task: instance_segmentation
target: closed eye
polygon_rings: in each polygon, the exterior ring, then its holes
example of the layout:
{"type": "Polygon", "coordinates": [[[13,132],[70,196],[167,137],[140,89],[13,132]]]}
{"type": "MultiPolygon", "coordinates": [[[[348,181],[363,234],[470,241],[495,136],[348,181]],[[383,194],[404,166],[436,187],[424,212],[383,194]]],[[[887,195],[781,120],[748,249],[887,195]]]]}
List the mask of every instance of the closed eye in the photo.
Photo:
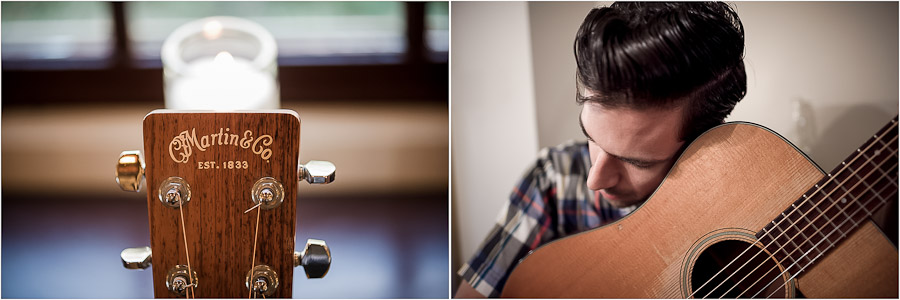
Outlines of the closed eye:
{"type": "Polygon", "coordinates": [[[607,154],[621,161],[632,165],[640,169],[648,169],[654,166],[659,163],[663,162],[665,160],[653,161],[648,161],[629,158],[618,156],[607,152],[607,154]]]}
{"type": "Polygon", "coordinates": [[[635,162],[626,162],[638,168],[643,169],[648,169],[654,165],[652,164],[643,163],[635,162]]]}
{"type": "MultiPolygon", "coordinates": [[[[606,152],[609,155],[621,161],[632,165],[640,169],[648,169],[661,162],[666,160],[652,161],[647,161],[630,158],[623,157],[619,156],[606,152]]],[[[579,118],[579,124],[582,132],[589,142],[596,143],[590,136],[587,132],[584,126],[580,115],[579,118]]]]}

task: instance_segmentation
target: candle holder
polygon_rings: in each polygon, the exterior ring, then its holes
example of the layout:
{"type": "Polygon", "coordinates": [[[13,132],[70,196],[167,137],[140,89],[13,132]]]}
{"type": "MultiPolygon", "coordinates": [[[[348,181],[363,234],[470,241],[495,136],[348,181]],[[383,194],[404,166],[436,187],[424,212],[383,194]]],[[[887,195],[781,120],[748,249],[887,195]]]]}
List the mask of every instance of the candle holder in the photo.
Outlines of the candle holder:
{"type": "Polygon", "coordinates": [[[277,48],[274,38],[265,28],[248,20],[234,17],[216,16],[193,21],[178,27],[164,42],[161,53],[164,73],[165,107],[170,109],[189,110],[233,110],[280,109],[279,90],[277,79],[277,48]]]}

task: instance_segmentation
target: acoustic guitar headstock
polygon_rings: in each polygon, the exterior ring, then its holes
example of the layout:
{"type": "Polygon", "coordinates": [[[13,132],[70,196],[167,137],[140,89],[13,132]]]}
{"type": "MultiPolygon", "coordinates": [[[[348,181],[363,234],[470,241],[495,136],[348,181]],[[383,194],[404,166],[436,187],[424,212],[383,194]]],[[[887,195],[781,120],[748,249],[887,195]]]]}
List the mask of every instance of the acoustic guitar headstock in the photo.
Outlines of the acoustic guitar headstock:
{"type": "Polygon", "coordinates": [[[143,127],[145,158],[137,151],[123,151],[116,166],[116,180],[124,191],[138,191],[145,175],[151,236],[150,247],[129,248],[122,251],[121,258],[126,268],[143,269],[153,265],[154,297],[212,297],[216,298],[267,297],[290,298],[292,294],[293,268],[302,265],[308,278],[319,278],[327,273],[331,261],[330,252],[324,241],[309,239],[303,252],[294,252],[298,181],[314,184],[327,184],[334,180],[335,166],[327,161],[311,161],[304,165],[299,165],[300,133],[300,120],[295,112],[288,110],[257,112],[187,112],[156,110],[145,116],[143,127]]]}

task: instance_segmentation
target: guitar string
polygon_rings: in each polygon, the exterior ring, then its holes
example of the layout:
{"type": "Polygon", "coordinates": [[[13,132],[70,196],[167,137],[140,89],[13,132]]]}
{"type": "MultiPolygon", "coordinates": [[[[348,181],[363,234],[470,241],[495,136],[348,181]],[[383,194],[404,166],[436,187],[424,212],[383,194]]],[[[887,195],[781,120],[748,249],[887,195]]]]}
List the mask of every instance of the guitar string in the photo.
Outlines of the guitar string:
{"type": "MultiPolygon", "coordinates": [[[[811,221],[805,227],[801,229],[795,234],[788,239],[790,241],[794,241],[792,240],[798,236],[798,235],[803,234],[803,232],[817,220],[821,217],[837,203],[835,202],[834,201],[831,205],[824,209],[824,211],[820,210],[819,210],[821,214],[817,216],[811,221]]],[[[839,198],[843,198],[848,194],[867,178],[872,174],[873,174],[878,167],[879,169],[881,165],[891,157],[889,156],[894,154],[893,153],[889,155],[888,156],[886,160],[881,162],[867,174],[858,182],[850,188],[849,189],[845,189],[846,193],[840,196],[842,197],[839,198]]],[[[736,287],[742,282],[748,278],[754,272],[762,266],[762,264],[757,266],[754,269],[749,272],[747,272],[745,276],[729,289],[724,293],[726,294],[736,287]]],[[[799,246],[791,252],[787,254],[784,259],[785,261],[789,258],[793,258],[791,256],[798,248],[799,250],[799,246]]],[[[834,191],[833,190],[826,195],[822,198],[823,202],[826,199],[830,199],[829,198],[834,191]]],[[[782,250],[784,250],[784,246],[780,246],[782,247],[776,248],[773,252],[773,253],[777,253],[782,250]]],[[[800,242],[799,245],[807,244],[805,243],[807,242],[812,243],[808,237],[806,237],[806,240],[800,242]]],[[[763,287],[763,289],[764,289],[773,283],[778,277],[776,276],[775,278],[763,287]]],[[[761,277],[758,279],[747,288],[751,288],[758,282],[764,277],[761,277]]],[[[869,164],[874,157],[875,156],[873,156],[863,163],[863,165],[869,164]]],[[[851,177],[849,175],[844,181],[839,184],[839,186],[840,186],[847,182],[851,177]]],[[[826,217],[827,221],[826,225],[830,223],[833,227],[834,226],[833,221],[826,217]]],[[[791,265],[786,268],[785,272],[795,265],[799,261],[795,260],[794,264],[791,265]]],[[[821,231],[820,229],[816,229],[812,235],[815,235],[815,233],[822,235],[821,231]]],[[[813,249],[811,249],[805,254],[801,255],[800,259],[801,258],[803,258],[813,249]]],[[[813,245],[813,248],[817,247],[823,240],[813,245]]],[[[774,267],[770,269],[762,276],[766,275],[774,269],[774,267]]],[[[856,175],[858,179],[859,177],[856,173],[858,172],[854,170],[852,175],[856,175]]],[[[746,290],[736,297],[739,297],[749,290],[746,290]]],[[[840,212],[845,214],[844,209],[840,209],[840,212]]],[[[761,249],[759,253],[756,254],[758,255],[764,251],[766,251],[761,249]]],[[[843,223],[841,223],[836,229],[843,225],[843,223]]],[[[780,265],[783,261],[779,260],[778,262],[780,265]]],[[[805,213],[801,218],[805,218],[806,217],[805,213]]],[[[782,231],[782,234],[788,232],[786,231],[782,231]]],[[[736,272],[731,275],[738,274],[737,270],[736,272]]],[[[822,203],[822,202],[820,202],[815,205],[818,205],[822,203]]],[[[774,243],[776,240],[773,239],[772,243],[774,243]]],[[[883,148],[878,151],[880,151],[884,150],[884,148],[883,148]]],[[[886,148],[890,145],[885,145],[886,148]]],[[[823,187],[824,189],[824,185],[823,183],[823,187]]],[[[756,256],[755,254],[754,259],[756,256]]],[[[787,282],[786,280],[785,285],[787,282]]],[[[799,217],[798,220],[800,219],[799,217]]],[[[829,235],[830,237],[830,232],[829,235]]],[[[827,240],[827,235],[826,238],[827,240]]],[[[787,251],[782,251],[785,252],[787,251]]]]}
{"type": "MultiPolygon", "coordinates": [[[[883,164],[890,159],[892,155],[896,153],[895,151],[890,153],[885,160],[880,162],[876,165],[874,167],[870,172],[861,178],[858,182],[848,189],[844,189],[847,191],[839,197],[839,199],[843,199],[853,190],[862,183],[871,175],[880,168],[882,164],[883,164]]],[[[831,203],[828,207],[823,210],[820,210],[821,213],[795,234],[788,239],[792,241],[796,238],[802,233],[817,220],[822,217],[823,217],[825,213],[835,206],[837,203],[836,201],[831,203]]],[[[725,292],[726,294],[738,284],[742,282],[747,278],[754,272],[759,268],[763,266],[762,263],[749,272],[729,290],[725,292]]],[[[829,198],[835,190],[830,191],[826,195],[822,197],[822,202],[817,203],[816,205],[819,205],[825,201],[825,199],[831,199],[829,198]]],[[[798,248],[796,248],[789,253],[787,255],[784,259],[785,262],[795,252],[799,249],[799,245],[798,248]]],[[[801,240],[800,245],[806,244],[808,242],[812,245],[812,241],[808,237],[804,240],[801,240]]],[[[875,156],[874,156],[867,159],[863,164],[863,167],[871,163],[875,156]]],[[[888,144],[885,144],[883,148],[879,149],[879,151],[884,151],[897,137],[891,140],[888,144]]],[[[849,176],[844,180],[837,186],[842,186],[848,181],[852,178],[849,176]]],[[[777,253],[782,250],[784,250],[784,246],[775,249],[773,253],[777,253]]],[[[785,272],[792,267],[798,263],[796,259],[795,262],[786,268],[785,272]]],[[[827,221],[826,225],[829,224],[834,226],[833,221],[826,217],[827,221]]],[[[851,175],[855,175],[859,178],[857,170],[853,170],[851,175]]],[[[814,233],[819,233],[821,236],[821,229],[812,228],[815,229],[814,233]]],[[[824,239],[813,245],[813,248],[817,247],[824,239]]],[[[840,213],[845,213],[843,208],[838,207],[840,213]]],[[[804,254],[799,258],[804,258],[812,248],[804,254]]],[[[769,283],[766,286],[770,285],[770,284],[778,278],[774,279],[769,283]]],[[[767,275],[772,269],[771,269],[763,275],[767,275]]],[[[783,261],[779,260],[778,262],[780,265],[783,261]]],[[[853,202],[858,200],[854,199],[850,201],[853,202]]],[[[806,213],[804,215],[800,217],[806,217],[806,213]]],[[[756,282],[753,284],[751,284],[750,287],[751,288],[756,282]]],[[[882,180],[879,177],[878,181],[882,180]]],[[[825,183],[824,185],[820,188],[824,188],[825,183]]],[[[839,226],[844,224],[842,222],[839,226]]],[[[757,282],[762,279],[761,277],[757,282]]],[[[784,234],[787,231],[783,231],[784,234]]],[[[866,192],[864,190],[863,194],[866,192]]],[[[893,169],[893,166],[890,168],[893,169]]],[[[743,295],[743,292],[740,294],[743,295]]],[[[838,227],[834,227],[837,229],[838,227]]],[[[826,238],[827,240],[827,235],[826,238]]]]}
{"type": "MultiPolygon", "coordinates": [[[[820,250],[818,255],[812,259],[807,262],[800,270],[804,270],[818,259],[825,251],[820,250]]],[[[842,236],[846,236],[846,233],[839,231],[840,227],[836,227],[830,231],[828,235],[826,235],[826,238],[837,231],[841,233],[842,236]]],[[[852,214],[855,215],[862,210],[866,210],[868,213],[868,209],[865,208],[865,206],[861,206],[852,214]]],[[[886,183],[878,192],[878,195],[886,189],[892,186],[886,183]]],[[[842,226],[846,223],[852,219],[843,219],[845,220],[838,226],[842,226]]],[[[798,275],[800,273],[796,273],[788,279],[788,282],[798,275]]],[[[896,164],[889,169],[892,170],[898,165],[896,164]]],[[[812,247],[816,247],[819,244],[825,240],[823,240],[812,247]]],[[[777,274],[779,276],[783,274],[788,270],[784,270],[781,274],[777,274]]],[[[767,295],[767,298],[771,297],[774,293],[767,295]]],[[[887,202],[882,200],[881,204],[885,204],[887,202]]],[[[760,291],[753,295],[754,298],[757,294],[758,295],[760,291]]],[[[854,225],[858,226],[860,224],[854,223],[854,225]]],[[[881,177],[886,178],[890,180],[890,177],[881,177]]],[[[796,261],[791,267],[797,263],[796,261]]],[[[847,215],[844,211],[843,214],[847,215]]],[[[875,199],[874,197],[869,199],[875,199]]],[[[832,247],[835,245],[832,243],[832,247]]],[[[771,284],[772,282],[768,283],[771,284]]]]}
{"type": "MultiPolygon", "coordinates": [[[[817,249],[818,245],[827,240],[833,244],[829,248],[833,247],[834,243],[827,239],[836,232],[840,232],[843,238],[847,234],[839,229],[848,222],[852,220],[852,217],[856,215],[863,210],[871,214],[871,212],[865,207],[873,202],[868,202],[864,204],[859,206],[853,213],[848,215],[845,210],[848,207],[841,208],[839,212],[845,216],[849,217],[851,218],[845,218],[838,226],[831,225],[835,227],[828,234],[824,235],[818,230],[814,232],[825,237],[817,243],[809,250],[800,257],[801,259],[807,256],[812,249],[817,249]]],[[[870,197],[868,198],[874,201],[876,197],[881,199],[878,205],[882,205],[887,203],[884,198],[880,196],[885,190],[892,187],[891,182],[892,184],[891,178],[886,175],[888,174],[883,172],[886,176],[881,176],[876,183],[881,181],[883,179],[888,179],[888,182],[882,188],[877,191],[873,192],[875,197],[870,197]]],[[[819,250],[817,256],[811,259],[796,273],[792,277],[788,279],[788,281],[792,279],[818,259],[827,249],[823,250],[819,250]]],[[[776,278],[789,270],[797,264],[800,260],[796,260],[782,272],[776,276],[776,278]]],[[[887,170],[892,170],[897,167],[896,163],[887,170]]],[[[862,178],[864,179],[870,175],[875,172],[874,168],[868,175],[862,178]]],[[[766,274],[767,274],[776,268],[773,267],[768,270],[766,274]]],[[[791,255],[799,249],[794,249],[788,256],[791,255]]],[[[761,280],[761,278],[754,282],[751,287],[761,280]]],[[[853,226],[859,226],[859,223],[853,222],[853,226]]],[[[773,280],[766,285],[771,285],[774,281],[773,280]]],[[[754,297],[760,292],[758,292],[752,296],[754,297]]],[[[851,191],[856,185],[848,190],[851,191]]],[[[799,244],[802,245],[807,241],[805,241],[799,244]]],[[[848,194],[844,194],[841,198],[842,198],[848,194]]],[[[859,197],[853,200],[856,201],[859,197]]],[[[880,167],[881,163],[877,166],[880,167]]],[[[771,296],[770,294],[767,298],[771,296]]]]}
{"type": "MultiPolygon", "coordinates": [[[[753,243],[718,272],[693,292],[690,296],[691,297],[712,281],[726,269],[739,259],[757,244],[760,240],[757,240],[757,243],[753,243]]],[[[799,209],[799,207],[806,203],[810,198],[806,198],[801,204],[797,206],[785,216],[785,219],[789,219],[788,217],[799,209]]],[[[891,120],[892,125],[887,129],[882,131],[886,133],[893,129],[896,125],[896,120],[891,120]]],[[[874,145],[874,142],[880,140],[882,137],[877,137],[867,148],[859,153],[867,152],[869,148],[874,145]]],[[[761,252],[755,255],[738,268],[738,270],[742,269],[751,260],[761,253],[761,252]]],[[[845,170],[849,164],[846,164],[845,166],[835,173],[835,177],[845,170]]],[[[707,297],[719,287],[717,286],[704,296],[705,299],[707,297]]],[[[823,187],[829,183],[834,177],[830,177],[823,185],[823,187]]],[[[813,196],[821,190],[821,187],[809,195],[813,196]]],[[[783,219],[776,223],[772,222],[776,227],[785,220],[783,219]]],[[[861,156],[857,155],[850,162],[851,165],[856,159],[861,156]]],[[[720,285],[726,281],[730,276],[718,284],[720,285]]],[[[771,243],[768,245],[764,245],[763,249],[767,248],[771,243]]],[[[773,243],[780,235],[777,237],[773,238],[773,243]]],[[[796,224],[793,220],[792,225],[796,224]]]]}
{"type": "MultiPolygon", "coordinates": [[[[810,266],[817,259],[825,252],[820,252],[814,259],[810,261],[804,266],[800,269],[802,270],[810,266]]],[[[799,273],[792,275],[788,280],[788,282],[797,276],[799,273]]],[[[885,190],[884,189],[891,187],[889,186],[891,185],[885,185],[880,192],[885,190]]],[[[769,298],[775,293],[771,293],[766,297],[769,298]]],[[[848,219],[845,219],[842,223],[842,225],[848,221],[848,219]]],[[[836,230],[839,228],[832,229],[832,233],[836,230]]],[[[860,207],[860,209],[864,208],[865,207],[860,207]]],[[[859,209],[857,209],[857,212],[859,212],[859,209]]],[[[896,166],[897,165],[893,166],[896,167],[896,166]]],[[[853,213],[856,214],[856,212],[853,213]]]]}
{"type": "MultiPolygon", "coordinates": [[[[760,243],[758,239],[757,242],[750,245],[741,253],[719,271],[693,292],[690,296],[691,297],[712,281],[718,276],[726,269],[738,260],[758,243],[760,243]]],[[[799,205],[794,207],[787,215],[784,215],[785,218],[777,222],[778,223],[772,222],[776,227],[786,219],[789,219],[788,215],[789,216],[795,212],[804,204],[810,199],[806,197],[803,202],[799,205]]],[[[731,274],[717,286],[713,288],[710,292],[705,295],[704,298],[708,297],[708,296],[726,281],[734,274],[731,274]]],[[[762,252],[758,252],[752,257],[739,267],[738,270],[742,269],[750,261],[762,252]]],[[[891,120],[892,125],[886,130],[883,131],[887,133],[891,130],[896,126],[896,122],[893,120],[891,120]]],[[[850,165],[848,164],[835,173],[835,177],[842,172],[850,165]]],[[[773,238],[772,242],[760,248],[765,249],[772,243],[780,237],[780,236],[773,238]]],[[[875,141],[874,141],[861,152],[860,153],[867,151],[873,145],[875,141]]],[[[809,195],[813,196],[820,191],[821,191],[821,187],[809,195]]],[[[823,184],[823,187],[829,183],[834,177],[830,177],[828,181],[823,184]]],[[[859,156],[859,154],[850,161],[851,165],[859,156]]],[[[790,222],[792,226],[796,224],[795,220],[790,222]]],[[[876,141],[880,139],[879,136],[876,141]]]]}
{"type": "Polygon", "coordinates": [[[184,215],[183,211],[184,209],[183,205],[185,204],[182,198],[178,208],[181,220],[181,225],[183,240],[184,241],[186,258],[188,270],[188,283],[189,290],[186,291],[185,295],[189,300],[192,296],[195,298],[193,279],[193,273],[191,267],[189,251],[186,236],[186,232],[184,219],[184,215]]]}
{"type": "MultiPolygon", "coordinates": [[[[760,241],[758,240],[749,246],[741,253],[719,271],[711,277],[693,292],[688,297],[692,297],[704,287],[710,283],[726,269],[741,258],[745,254],[757,244],[760,241]]],[[[823,185],[823,187],[845,170],[851,164],[861,156],[858,154],[851,159],[850,164],[845,164],[845,166],[836,172],[834,177],[830,177],[823,185]]],[[[799,209],[799,207],[809,201],[809,198],[805,198],[799,205],[785,215],[785,218],[777,222],[778,223],[773,222],[776,227],[791,215],[799,209]]],[[[867,146],[865,150],[858,153],[864,153],[875,144],[874,142],[881,139],[881,137],[877,137],[874,141],[867,146]]],[[[891,120],[892,125],[887,129],[882,131],[887,133],[894,128],[897,124],[895,120],[891,120]]],[[[745,266],[751,260],[762,252],[759,252],[737,269],[739,270],[745,266]]],[[[709,291],[703,298],[707,297],[718,288],[718,286],[709,291]]],[[[821,187],[810,194],[810,197],[821,191],[821,187]]],[[[773,241],[761,248],[766,248],[774,241],[782,235],[773,238],[773,241]]],[[[730,276],[718,284],[720,285],[726,281],[730,276]]],[[[792,221],[793,225],[797,223],[792,221]]]]}
{"type": "MultiPolygon", "coordinates": [[[[251,260],[251,271],[255,266],[255,262],[256,240],[256,235],[258,232],[259,213],[258,211],[256,227],[256,231],[254,235],[254,243],[253,254],[251,260]]],[[[259,207],[264,203],[260,202],[248,209],[243,212],[245,214],[259,207]]],[[[250,290],[250,296],[247,297],[250,298],[255,295],[253,293],[252,285],[247,288],[250,290]]]]}
{"type": "MultiPolygon", "coordinates": [[[[819,232],[815,232],[825,237],[813,246],[812,245],[813,249],[817,249],[818,245],[827,240],[831,242],[828,238],[833,234],[837,232],[841,233],[842,237],[847,235],[839,229],[852,219],[846,217],[841,223],[834,227],[829,233],[824,235],[819,232]]],[[[792,277],[785,281],[785,285],[792,279],[804,270],[818,259],[827,249],[825,250],[819,250],[817,256],[811,259],[796,273],[792,277]]],[[[763,288],[763,289],[752,296],[753,298],[774,282],[774,280],[786,272],[799,263],[799,259],[796,259],[794,263],[789,266],[784,269],[786,270],[779,274],[763,288]]],[[[863,210],[869,211],[866,207],[872,202],[867,202],[856,209],[852,214],[848,214],[842,209],[839,211],[843,214],[850,217],[855,216],[863,210]]],[[[772,267],[761,277],[756,281],[750,285],[751,288],[757,284],[761,280],[773,270],[775,270],[775,267],[772,267]]],[[[893,187],[889,184],[885,184],[882,188],[873,194],[879,195],[887,189],[893,187]]],[[[803,258],[807,256],[812,249],[811,248],[808,252],[799,258],[803,258]]],[[[890,180],[890,178],[883,175],[881,179],[886,179],[890,180]]],[[[789,256],[798,250],[796,249],[787,255],[789,256]]],[[[736,297],[739,297],[749,290],[746,290],[736,297]]],[[[889,169],[892,170],[897,166],[896,164],[889,169]]],[[[885,204],[887,202],[881,201],[880,205],[881,204],[885,204]]],[[[771,297],[774,292],[766,297],[771,297]]],[[[875,199],[875,197],[871,197],[868,199],[875,199]]],[[[854,222],[855,227],[859,225],[854,222]]],[[[832,247],[835,245],[832,241],[832,247]]]]}
{"type": "MultiPolygon", "coordinates": [[[[257,208],[256,226],[255,227],[253,249],[251,261],[251,273],[255,265],[255,259],[257,244],[258,231],[259,227],[259,222],[261,211],[260,205],[263,203],[261,202],[244,212],[245,213],[257,208]]],[[[249,290],[248,299],[254,297],[252,280],[249,286],[249,290]]]]}
{"type": "MultiPolygon", "coordinates": [[[[789,219],[789,216],[796,211],[811,198],[821,191],[822,187],[823,187],[829,183],[850,165],[846,165],[841,169],[837,172],[835,177],[831,177],[829,173],[829,179],[819,189],[812,193],[811,192],[811,197],[807,198],[798,206],[794,206],[794,210],[790,212],[786,215],[782,215],[786,218],[785,219],[789,219]]],[[[758,243],[754,243],[754,245],[751,245],[743,252],[731,262],[727,265],[715,275],[708,280],[707,283],[711,282],[717,276],[729,266],[736,261],[748,251],[753,248],[753,246],[758,243]]],[[[745,262],[742,266],[737,269],[739,270],[746,266],[754,258],[760,254],[765,250],[761,250],[761,251],[757,253],[749,260],[745,262]]],[[[877,142],[881,142],[881,137],[876,136],[876,139],[872,141],[872,143],[867,147],[866,147],[866,152],[870,148],[877,142]]],[[[772,239],[769,245],[762,247],[762,249],[768,248],[768,246],[775,242],[780,236],[786,232],[782,231],[782,234],[772,239]]],[[[711,290],[706,296],[708,296],[720,286],[727,280],[727,278],[718,284],[720,285],[711,290]]],[[[861,154],[865,152],[865,151],[861,151],[859,154],[850,161],[851,165],[857,158],[859,158],[861,154]]],[[[886,130],[879,131],[887,134],[894,127],[893,125],[886,130]]],[[[778,223],[773,222],[774,225],[776,229],[780,223],[784,221],[782,218],[778,223]]],[[[765,234],[771,234],[764,227],[765,234]]],[[[796,221],[790,221],[792,225],[796,225],[796,221]]],[[[895,120],[890,121],[896,125],[895,120]]],[[[729,278],[736,273],[729,275],[728,279],[729,278]]],[[[805,218],[805,214],[802,216],[800,216],[805,218]]],[[[766,236],[764,235],[760,239],[766,236]]],[[[697,289],[698,292],[701,289],[697,289]]],[[[882,137],[885,135],[883,133],[882,137]]],[[[806,195],[803,196],[806,197],[806,195]]],[[[759,242],[759,240],[756,241],[759,242]]],[[[706,285],[706,283],[703,284],[706,285]]],[[[702,285],[701,288],[702,290],[702,285]]]]}
{"type": "MultiPolygon", "coordinates": [[[[813,249],[818,249],[817,246],[823,242],[836,231],[840,231],[840,227],[847,223],[847,222],[852,220],[852,216],[852,215],[848,215],[845,211],[846,207],[840,209],[840,213],[844,214],[844,216],[848,216],[851,217],[851,218],[846,218],[837,226],[828,233],[823,240],[821,240],[813,246],[813,249]]],[[[829,249],[824,249],[826,250],[819,250],[818,255],[812,259],[807,262],[802,268],[788,279],[788,281],[792,279],[809,266],[828,250],[829,249]]],[[[776,276],[777,277],[782,275],[799,262],[798,260],[794,260],[796,261],[786,268],[786,269],[776,276]]],[[[864,207],[866,206],[860,206],[857,210],[853,212],[853,216],[857,214],[861,209],[865,209],[867,212],[871,213],[864,207]]],[[[889,188],[890,186],[889,184],[885,184],[885,186],[880,190],[876,194],[876,196],[880,195],[880,194],[885,188],[889,188]]],[[[801,258],[806,257],[812,249],[809,249],[806,254],[805,252],[801,257],[801,258]]],[[[880,180],[886,178],[890,181],[890,177],[884,176],[883,176],[876,182],[880,182],[880,180]]],[[[868,175],[862,178],[864,179],[876,171],[875,170],[874,168],[868,175]]],[[[888,170],[893,170],[896,166],[897,168],[897,164],[892,165],[888,170]]],[[[860,181],[850,189],[852,191],[859,183],[863,183],[860,181]]],[[[881,201],[880,206],[888,202],[885,201],[881,201]]],[[[755,294],[751,297],[756,297],[761,291],[760,291],[755,294]]],[[[766,285],[770,285],[775,282],[773,281],[775,280],[771,281],[766,285]]],[[[859,224],[855,222],[853,222],[854,226],[859,226],[859,224]]],[[[842,232],[840,232],[842,236],[846,236],[846,233],[842,232]]],[[[796,249],[795,249],[788,255],[792,254],[798,250],[796,249]]],[[[773,268],[769,270],[768,270],[766,274],[767,274],[773,270],[775,269],[773,268]]],[[[842,198],[848,194],[849,193],[845,193],[841,198],[842,198]]],[[[873,197],[868,198],[873,200],[876,198],[874,197],[873,197]]],[[[881,163],[880,162],[877,167],[881,167],[881,163]]],[[[867,205],[872,202],[867,202],[866,205],[867,205]]],[[[897,152],[895,150],[895,152],[890,155],[892,155],[897,152]]],[[[766,297],[771,297],[771,294],[766,297]]],[[[833,247],[833,243],[832,241],[832,245],[833,247]]],[[[886,172],[885,175],[887,175],[886,172]]],[[[834,205],[833,203],[832,206],[834,205]]]]}
{"type": "MultiPolygon", "coordinates": [[[[848,189],[844,189],[846,192],[838,198],[843,198],[853,190],[861,183],[872,174],[881,167],[882,164],[891,158],[891,155],[897,152],[895,150],[893,153],[889,154],[887,158],[879,163],[867,174],[858,182],[854,185],[848,189]]],[[[817,216],[804,227],[795,234],[787,240],[792,240],[802,233],[817,220],[821,217],[828,211],[835,206],[837,202],[833,202],[832,204],[823,210],[819,210],[821,214],[817,216]]],[[[758,266],[749,272],[739,281],[728,290],[724,293],[726,294],[736,287],[738,285],[745,280],[762,265],[758,265],[758,266]]],[[[808,242],[812,245],[812,241],[807,236],[806,239],[801,241],[799,244],[800,245],[806,244],[808,242]]],[[[791,255],[799,249],[799,246],[791,252],[787,254],[784,260],[786,261],[789,258],[791,258],[791,255]]],[[[828,199],[834,191],[833,189],[832,191],[825,195],[822,200],[828,199]]],[[[871,163],[871,160],[876,157],[873,156],[867,160],[862,164],[865,165],[871,163]]],[[[812,235],[815,235],[815,232],[822,236],[821,229],[815,229],[812,235]]],[[[785,272],[795,265],[799,261],[795,260],[794,264],[791,265],[786,268],[785,272]]],[[[763,278],[761,276],[757,281],[751,284],[749,288],[751,288],[758,282],[763,278]]],[[[848,176],[845,180],[840,183],[839,186],[847,182],[851,177],[848,176]]],[[[779,250],[784,250],[784,246],[775,249],[774,253],[781,251],[779,250]]],[[[830,224],[834,227],[833,220],[827,220],[826,225],[830,224]]],[[[846,215],[845,208],[841,208],[839,212],[846,215]]],[[[769,282],[763,289],[772,283],[777,279],[777,275],[776,278],[769,282]]],[[[763,276],[767,275],[770,272],[775,268],[773,267],[766,272],[763,276]]],[[[851,172],[856,175],[858,179],[860,177],[856,174],[859,173],[855,170],[851,172]]],[[[807,253],[802,255],[800,258],[806,257],[811,248],[807,253]]],[[[817,247],[823,240],[813,246],[813,248],[817,247]]],[[[739,297],[749,290],[744,290],[738,297],[739,297]]],[[[844,223],[842,223],[835,228],[836,229],[840,228],[844,223]]],[[[805,219],[806,215],[805,214],[800,217],[805,219]]],[[[761,250],[757,255],[762,253],[765,250],[761,250]]],[[[784,261],[778,261],[779,265],[784,261]]],[[[890,145],[886,144],[884,147],[888,147],[890,145]]],[[[820,202],[816,204],[817,206],[823,202],[820,202]]],[[[893,142],[896,138],[896,137],[890,141],[893,142]]],[[[786,231],[782,231],[782,234],[786,233],[786,231]]],[[[739,273],[737,271],[731,275],[739,273]]],[[[883,148],[878,151],[882,151],[885,149],[883,148]]],[[[773,239],[772,244],[776,241],[773,239]]],[[[830,236],[830,232],[826,237],[830,236]]],[[[751,260],[756,257],[756,254],[751,260]]],[[[879,177],[879,182],[881,179],[879,177]]],[[[864,190],[863,194],[866,192],[864,190]]],[[[852,201],[856,201],[855,199],[852,201]]],[[[824,188],[824,183],[823,186],[824,188]]],[[[821,255],[821,250],[820,253],[821,255]]]]}

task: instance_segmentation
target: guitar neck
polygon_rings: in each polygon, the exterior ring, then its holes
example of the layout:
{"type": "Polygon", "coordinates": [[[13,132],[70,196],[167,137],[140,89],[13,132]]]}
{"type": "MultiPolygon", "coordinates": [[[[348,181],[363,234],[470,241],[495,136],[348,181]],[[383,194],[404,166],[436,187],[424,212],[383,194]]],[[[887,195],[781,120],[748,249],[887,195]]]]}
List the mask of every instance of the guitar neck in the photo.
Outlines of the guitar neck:
{"type": "Polygon", "coordinates": [[[897,143],[898,129],[896,116],[823,178],[764,228],[757,233],[757,237],[762,245],[771,253],[786,263],[791,272],[800,273],[806,270],[828,251],[845,239],[856,228],[897,195],[897,143]]]}

